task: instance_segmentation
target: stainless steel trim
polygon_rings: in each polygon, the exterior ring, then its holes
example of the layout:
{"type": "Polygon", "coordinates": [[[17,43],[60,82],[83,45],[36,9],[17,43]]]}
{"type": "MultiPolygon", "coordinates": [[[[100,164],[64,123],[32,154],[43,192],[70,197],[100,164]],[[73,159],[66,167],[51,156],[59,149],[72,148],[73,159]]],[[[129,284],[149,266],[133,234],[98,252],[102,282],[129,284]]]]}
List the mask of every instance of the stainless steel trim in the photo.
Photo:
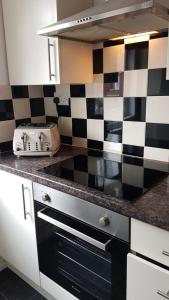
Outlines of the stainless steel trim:
{"type": "MultiPolygon", "coordinates": [[[[43,198],[46,193],[49,197],[51,201],[46,204],[47,206],[55,209],[84,222],[100,230],[118,238],[124,241],[129,242],[129,217],[120,214],[114,211],[105,208],[100,206],[103,201],[98,199],[98,205],[94,204],[90,202],[71,195],[57,190],[34,182],[33,185],[34,200],[44,204],[43,198]],[[111,220],[109,225],[103,228],[99,223],[99,219],[105,215],[111,220]]],[[[87,195],[85,196],[85,191],[84,194],[85,198],[87,195]]]]}
{"type": "Polygon", "coordinates": [[[62,223],[44,214],[46,208],[43,209],[37,213],[38,217],[52,224],[57,227],[66,231],[91,244],[102,250],[106,251],[108,245],[110,244],[111,240],[111,239],[109,240],[104,244],[99,241],[96,240],[78,231],[73,228],[69,227],[69,226],[62,223]]]}
{"type": "Polygon", "coordinates": [[[25,221],[27,219],[27,215],[31,215],[30,212],[26,212],[26,208],[25,197],[25,190],[28,190],[29,192],[29,188],[28,187],[24,187],[23,183],[22,186],[22,193],[23,205],[24,217],[25,221]]]}
{"type": "Polygon", "coordinates": [[[49,80],[51,81],[53,76],[54,78],[55,76],[55,74],[52,74],[51,69],[51,56],[50,51],[51,47],[54,47],[54,44],[51,43],[49,37],[48,39],[48,54],[49,68],[49,80]]]}
{"type": "Polygon", "coordinates": [[[167,294],[159,290],[157,292],[158,296],[159,295],[166,299],[169,299],[169,292],[168,290],[167,294]]]}
{"type": "Polygon", "coordinates": [[[163,249],[162,254],[169,257],[169,252],[164,250],[163,249]]]}

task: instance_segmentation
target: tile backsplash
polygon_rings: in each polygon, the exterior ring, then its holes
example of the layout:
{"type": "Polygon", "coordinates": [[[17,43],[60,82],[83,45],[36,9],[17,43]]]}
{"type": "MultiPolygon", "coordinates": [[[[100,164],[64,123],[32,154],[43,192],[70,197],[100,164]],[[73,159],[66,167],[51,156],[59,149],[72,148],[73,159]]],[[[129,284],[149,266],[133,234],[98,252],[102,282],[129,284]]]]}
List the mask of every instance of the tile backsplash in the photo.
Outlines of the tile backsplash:
{"type": "Polygon", "coordinates": [[[56,106],[53,102],[54,93],[56,87],[56,96],[60,98],[69,98],[68,105],[58,105],[59,127],[63,143],[96,149],[121,153],[164,161],[169,161],[169,83],[166,79],[167,43],[167,36],[151,38],[149,42],[143,42],[127,45],[122,41],[118,42],[109,41],[99,45],[93,51],[93,64],[94,84],[76,85],[39,86],[19,87],[0,87],[0,137],[1,149],[6,149],[9,145],[12,138],[13,129],[25,119],[33,121],[42,121],[46,118],[47,121],[57,121],[57,113],[56,106]]]}

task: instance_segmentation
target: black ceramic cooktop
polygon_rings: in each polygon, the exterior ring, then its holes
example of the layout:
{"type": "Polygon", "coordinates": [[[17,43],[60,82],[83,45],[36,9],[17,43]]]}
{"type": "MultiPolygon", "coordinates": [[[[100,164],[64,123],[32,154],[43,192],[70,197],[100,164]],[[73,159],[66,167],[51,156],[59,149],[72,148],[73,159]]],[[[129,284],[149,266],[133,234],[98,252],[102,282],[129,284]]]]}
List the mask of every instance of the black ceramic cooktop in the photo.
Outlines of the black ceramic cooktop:
{"type": "Polygon", "coordinates": [[[122,156],[117,154],[95,151],[88,151],[88,154],[82,154],[61,162],[53,164],[38,171],[50,175],[65,179],[85,186],[90,187],[116,197],[129,200],[133,200],[140,196],[144,193],[153,185],[163,177],[167,175],[167,165],[140,158],[136,158],[128,156],[122,156]]]}

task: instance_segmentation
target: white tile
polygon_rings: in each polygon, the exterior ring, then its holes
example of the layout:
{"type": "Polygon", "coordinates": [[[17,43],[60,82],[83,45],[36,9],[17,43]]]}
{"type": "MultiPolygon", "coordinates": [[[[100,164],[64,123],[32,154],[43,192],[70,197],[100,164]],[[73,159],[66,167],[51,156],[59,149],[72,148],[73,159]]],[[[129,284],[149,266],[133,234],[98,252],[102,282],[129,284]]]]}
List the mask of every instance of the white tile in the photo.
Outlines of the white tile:
{"type": "MultiPolygon", "coordinates": [[[[144,168],[148,168],[150,169],[157,170],[165,172],[168,172],[168,160],[161,160],[160,162],[158,158],[158,160],[152,159],[144,159],[144,168]]],[[[160,150],[164,150],[166,151],[166,155],[168,151],[168,158],[169,156],[169,150],[164,149],[152,148],[155,149],[160,150]]],[[[167,158],[167,155],[166,156],[167,158]]]]}
{"type": "Polygon", "coordinates": [[[45,111],[45,115],[48,116],[57,116],[57,112],[56,105],[53,101],[53,97],[48,97],[44,98],[45,111]]]}
{"type": "Polygon", "coordinates": [[[83,138],[73,137],[72,140],[72,144],[73,146],[87,148],[87,139],[83,138]]]}
{"type": "Polygon", "coordinates": [[[86,84],[86,98],[92,98],[99,97],[103,97],[103,83],[94,83],[92,84],[86,84]]]}
{"type": "Polygon", "coordinates": [[[148,122],[157,123],[169,123],[169,96],[154,96],[150,97],[147,97],[146,117],[146,121],[148,122]]]}
{"type": "Polygon", "coordinates": [[[122,181],[123,183],[137,187],[143,187],[144,175],[144,169],[142,167],[134,165],[123,163],[122,177],[122,181]]]}
{"type": "Polygon", "coordinates": [[[0,100],[3,100],[12,99],[12,95],[11,88],[10,86],[0,86],[0,100]]]}
{"type": "Polygon", "coordinates": [[[113,153],[117,153],[121,154],[122,152],[122,145],[121,143],[117,143],[104,141],[104,151],[113,152],[113,153]]]}
{"type": "Polygon", "coordinates": [[[31,116],[30,103],[29,99],[23,98],[25,99],[13,99],[13,103],[14,113],[15,119],[19,119],[30,118],[31,116]]]}
{"type": "Polygon", "coordinates": [[[58,98],[65,97],[70,98],[70,85],[68,84],[58,84],[60,85],[56,85],[56,88],[55,97],[60,97],[58,98]]]}
{"type": "Polygon", "coordinates": [[[125,51],[125,46],[123,45],[116,45],[118,46],[107,47],[103,49],[103,63],[104,73],[110,73],[115,72],[124,71],[124,67],[125,51]]]}
{"type": "Polygon", "coordinates": [[[85,119],[87,118],[87,112],[86,103],[86,99],[84,98],[71,98],[71,114],[72,118],[76,118],[85,119]]]}
{"type": "Polygon", "coordinates": [[[94,74],[93,77],[93,82],[96,83],[102,83],[103,85],[103,74],[94,74]]]}
{"type": "Polygon", "coordinates": [[[15,122],[14,120],[10,120],[8,121],[4,121],[0,122],[0,141],[1,143],[13,140],[14,131],[15,127],[15,122]]]}
{"type": "Polygon", "coordinates": [[[87,122],[87,138],[93,140],[103,141],[104,137],[104,121],[102,120],[96,120],[88,119],[87,122]]]}
{"type": "Polygon", "coordinates": [[[138,146],[144,146],[145,144],[145,123],[143,122],[132,122],[126,121],[124,122],[123,123],[123,144],[138,146]]]}
{"type": "Polygon", "coordinates": [[[104,98],[104,120],[115,121],[122,121],[123,119],[123,98],[117,97],[110,97],[108,98],[104,98]]]}
{"type": "Polygon", "coordinates": [[[125,71],[124,74],[124,97],[146,97],[147,95],[148,76],[148,70],[142,69],[144,70],[139,70],[125,71]]]}
{"type": "Polygon", "coordinates": [[[34,123],[46,123],[46,117],[44,116],[37,116],[35,117],[31,117],[31,122],[34,123]]]}
{"type": "Polygon", "coordinates": [[[37,85],[39,86],[28,86],[29,96],[29,98],[42,98],[44,97],[43,90],[43,86],[41,85],[37,85]]]}
{"type": "Polygon", "coordinates": [[[149,69],[162,68],[166,68],[167,64],[167,55],[168,43],[168,39],[166,36],[165,38],[153,39],[149,41],[149,52],[148,67],[149,69]]]}
{"type": "Polygon", "coordinates": [[[169,151],[168,149],[164,149],[149,147],[145,146],[147,147],[144,147],[144,158],[154,160],[166,162],[169,162],[169,151]]]}
{"type": "Polygon", "coordinates": [[[59,131],[61,135],[72,137],[72,119],[69,117],[60,117],[59,120],[59,131]]]}

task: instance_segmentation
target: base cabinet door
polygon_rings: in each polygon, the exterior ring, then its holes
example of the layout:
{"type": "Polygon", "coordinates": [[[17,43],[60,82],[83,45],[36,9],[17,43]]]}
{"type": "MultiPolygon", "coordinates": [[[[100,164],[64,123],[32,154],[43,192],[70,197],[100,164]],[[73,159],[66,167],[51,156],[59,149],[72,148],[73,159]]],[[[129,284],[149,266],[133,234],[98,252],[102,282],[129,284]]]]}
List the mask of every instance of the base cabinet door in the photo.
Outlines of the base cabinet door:
{"type": "Polygon", "coordinates": [[[0,170],[0,242],[1,246],[0,247],[1,255],[6,261],[20,272],[30,279],[38,285],[40,284],[37,248],[35,229],[34,209],[33,205],[32,186],[32,182],[28,180],[0,170]]]}
{"type": "Polygon", "coordinates": [[[169,271],[155,265],[145,260],[135,256],[129,253],[127,261],[127,300],[162,300],[169,299],[169,271]]]}

